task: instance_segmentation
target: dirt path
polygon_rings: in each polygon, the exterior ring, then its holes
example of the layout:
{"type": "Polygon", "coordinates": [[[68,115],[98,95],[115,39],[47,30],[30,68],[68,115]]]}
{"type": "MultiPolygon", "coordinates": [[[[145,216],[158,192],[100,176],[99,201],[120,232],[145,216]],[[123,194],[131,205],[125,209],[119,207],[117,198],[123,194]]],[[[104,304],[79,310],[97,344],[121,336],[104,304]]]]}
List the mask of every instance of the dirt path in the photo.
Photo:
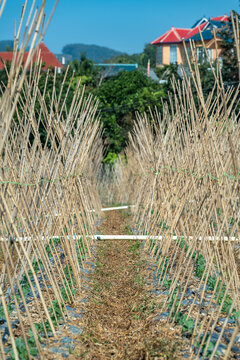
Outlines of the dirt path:
{"type": "MultiPolygon", "coordinates": [[[[95,360],[106,359],[130,359],[134,360],[147,359],[180,359],[180,350],[183,346],[179,330],[174,330],[167,325],[163,326],[161,322],[154,322],[153,319],[156,314],[157,307],[150,289],[147,285],[146,264],[139,251],[140,245],[137,241],[101,241],[98,249],[96,269],[90,276],[91,295],[85,309],[84,330],[80,338],[80,342],[69,357],[71,359],[90,359],[95,360]]],[[[130,220],[127,215],[119,211],[114,211],[107,214],[101,227],[101,234],[127,234],[128,230],[127,226],[130,220]]]]}

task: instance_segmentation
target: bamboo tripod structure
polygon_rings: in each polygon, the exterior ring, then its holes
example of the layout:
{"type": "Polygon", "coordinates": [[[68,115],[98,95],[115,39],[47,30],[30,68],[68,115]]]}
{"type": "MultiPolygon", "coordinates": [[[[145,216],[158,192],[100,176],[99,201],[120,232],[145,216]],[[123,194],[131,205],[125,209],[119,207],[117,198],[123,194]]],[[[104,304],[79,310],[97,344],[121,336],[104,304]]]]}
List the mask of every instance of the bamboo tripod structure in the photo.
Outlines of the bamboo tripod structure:
{"type": "MultiPolygon", "coordinates": [[[[215,84],[208,96],[204,96],[200,78],[195,44],[191,43],[191,58],[186,54],[191,74],[191,79],[185,73],[182,82],[172,81],[174,92],[169,101],[170,106],[163,104],[163,114],[152,111],[150,116],[138,114],[126,153],[127,163],[120,159],[116,167],[115,197],[120,201],[125,201],[127,188],[127,196],[129,203],[136,204],[134,209],[136,234],[148,234],[144,249],[150,252],[157,262],[157,279],[160,289],[168,291],[160,311],[168,312],[167,321],[179,324],[188,324],[192,333],[192,343],[195,348],[191,359],[208,358],[212,359],[219,355],[219,344],[224,344],[221,358],[228,359],[232,358],[231,348],[239,332],[240,280],[240,157],[239,86],[225,89],[222,79],[219,62],[216,73],[210,61],[210,65],[215,77],[215,84]],[[217,341],[211,340],[217,325],[224,316],[224,321],[217,341]],[[224,339],[225,331],[231,331],[231,336],[227,344],[224,339]],[[196,88],[197,100],[193,96],[192,85],[196,88]],[[234,319],[232,327],[228,324],[230,318],[234,319]],[[234,242],[223,240],[228,238],[234,238],[234,242]],[[157,236],[164,240],[157,242],[157,236]]],[[[239,44],[239,18],[233,22],[236,43],[239,44]]]]}
{"type": "MultiPolygon", "coordinates": [[[[169,290],[160,310],[168,312],[168,322],[190,321],[192,325],[192,344],[199,343],[192,358],[197,359],[202,355],[213,359],[223,339],[225,330],[229,330],[229,318],[234,317],[233,331],[224,352],[223,359],[230,359],[232,346],[239,332],[239,327],[240,225],[240,158],[239,86],[225,89],[219,63],[216,72],[210,63],[215,79],[215,85],[207,97],[203,94],[197,61],[195,44],[191,43],[191,56],[188,60],[191,78],[185,73],[182,82],[172,81],[174,91],[167,104],[163,104],[163,115],[152,110],[150,116],[138,114],[126,153],[127,162],[121,157],[111,171],[101,178],[95,175],[100,173],[103,149],[99,119],[96,114],[97,100],[90,96],[86,98],[80,79],[76,86],[74,97],[67,111],[68,94],[73,84],[73,78],[68,79],[68,68],[60,89],[56,88],[57,71],[48,71],[44,87],[40,86],[41,74],[41,55],[37,49],[47,29],[44,22],[44,0],[39,10],[35,10],[34,1],[28,15],[24,4],[20,25],[15,37],[14,58],[8,76],[8,86],[1,89],[0,112],[0,229],[1,272],[0,303],[1,320],[7,327],[9,335],[6,340],[1,329],[0,344],[1,360],[9,357],[4,349],[8,344],[15,359],[19,359],[19,336],[25,345],[28,358],[32,356],[31,340],[34,340],[39,358],[43,358],[39,335],[48,339],[49,334],[55,335],[59,320],[58,311],[64,317],[67,312],[66,304],[73,302],[76,291],[81,291],[80,273],[86,257],[91,255],[92,246],[104,236],[94,235],[96,216],[101,206],[99,192],[106,202],[112,201],[135,204],[132,208],[135,220],[136,240],[144,240],[145,249],[156,260],[158,285],[161,290],[169,290]],[[212,335],[221,317],[224,321],[218,339],[213,345],[212,352],[208,354],[212,335]],[[19,40],[24,17],[28,22],[20,45],[19,40]],[[23,55],[30,43],[30,49],[27,61],[22,67],[23,55]],[[40,124],[46,130],[46,140],[41,141],[40,124]],[[191,293],[191,300],[186,308],[183,303],[191,293]],[[201,307],[203,303],[207,303],[204,314],[201,307]],[[34,54],[38,61],[33,65],[32,61],[34,54]],[[194,85],[197,96],[193,96],[192,85],[194,85]],[[51,83],[51,96],[46,92],[51,83]]],[[[233,21],[235,40],[239,47],[239,22],[237,16],[233,21]]],[[[4,6],[4,0],[0,5],[0,16],[4,6]]]]}
{"type": "Polygon", "coordinates": [[[16,36],[13,59],[8,77],[8,87],[3,89],[0,101],[0,235],[8,241],[1,241],[0,252],[2,257],[1,268],[0,306],[2,322],[7,324],[9,336],[5,341],[2,333],[0,337],[0,359],[7,359],[6,344],[11,346],[15,359],[19,359],[19,332],[26,349],[28,358],[32,357],[31,336],[35,344],[39,358],[44,358],[39,341],[39,334],[47,339],[51,332],[54,336],[59,320],[57,308],[65,318],[67,302],[72,302],[76,290],[80,291],[81,285],[79,276],[84,257],[91,256],[91,248],[94,242],[91,237],[94,232],[95,215],[88,210],[101,208],[94,178],[102,159],[101,127],[96,115],[97,103],[96,99],[84,96],[84,90],[79,79],[69,112],[66,103],[73,79],[67,80],[68,68],[60,90],[55,88],[57,71],[52,72],[48,71],[43,89],[40,85],[41,75],[41,55],[38,48],[47,28],[44,24],[44,14],[45,0],[39,10],[34,10],[34,1],[27,16],[27,3],[23,7],[22,16],[16,36]],[[46,129],[46,141],[42,143],[39,130],[40,123],[46,129]],[[22,67],[22,58],[31,39],[28,59],[22,67]],[[25,17],[27,24],[21,44],[18,43],[25,17]],[[74,231],[82,236],[72,241],[69,237],[74,231]],[[52,84],[50,100],[47,104],[49,84],[52,84]],[[31,241],[20,241],[22,237],[31,238],[31,241]],[[54,239],[48,235],[54,233],[58,238],[54,239]],[[34,66],[32,62],[33,54],[36,58],[34,66]]]}

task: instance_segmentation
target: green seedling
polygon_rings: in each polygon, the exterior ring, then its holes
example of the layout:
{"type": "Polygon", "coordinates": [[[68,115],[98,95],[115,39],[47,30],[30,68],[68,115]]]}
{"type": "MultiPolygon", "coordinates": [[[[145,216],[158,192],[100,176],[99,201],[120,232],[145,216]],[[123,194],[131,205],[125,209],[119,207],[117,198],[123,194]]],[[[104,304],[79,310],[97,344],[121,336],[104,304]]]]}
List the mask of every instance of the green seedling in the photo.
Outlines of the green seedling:
{"type": "Polygon", "coordinates": [[[135,278],[135,282],[140,286],[142,286],[140,287],[144,286],[144,280],[142,276],[138,274],[135,278]]]}
{"type": "MultiPolygon", "coordinates": [[[[20,360],[23,360],[28,359],[28,354],[25,342],[23,338],[22,337],[18,337],[15,341],[18,354],[20,360]]],[[[33,335],[32,330],[29,330],[29,336],[27,340],[28,348],[29,352],[32,357],[36,357],[38,353],[35,340],[33,335]]],[[[11,359],[15,359],[15,356],[13,350],[11,350],[10,356],[11,354],[11,359]]]]}
{"type": "Polygon", "coordinates": [[[135,241],[134,244],[129,247],[129,252],[132,252],[138,255],[139,254],[139,250],[138,252],[140,245],[140,241],[135,241]]]}
{"type": "Polygon", "coordinates": [[[178,312],[176,318],[176,322],[183,327],[182,328],[182,329],[184,333],[189,335],[193,333],[192,332],[194,328],[194,320],[191,318],[187,318],[187,315],[185,315],[181,312],[178,312]]]}

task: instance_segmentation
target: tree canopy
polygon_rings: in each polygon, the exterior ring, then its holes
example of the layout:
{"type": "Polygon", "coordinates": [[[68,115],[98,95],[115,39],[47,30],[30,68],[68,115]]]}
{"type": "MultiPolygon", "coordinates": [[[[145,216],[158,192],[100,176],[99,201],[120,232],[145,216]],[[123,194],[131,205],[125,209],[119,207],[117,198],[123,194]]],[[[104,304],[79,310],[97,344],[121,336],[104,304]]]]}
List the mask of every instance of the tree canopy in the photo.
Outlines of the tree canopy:
{"type": "MultiPolygon", "coordinates": [[[[181,81],[178,71],[178,66],[173,64],[159,68],[155,68],[158,77],[166,82],[160,84],[156,81],[152,80],[146,76],[146,69],[149,58],[153,69],[156,65],[156,50],[153,45],[147,44],[141,54],[132,54],[134,55],[121,54],[111,59],[111,63],[139,63],[139,69],[134,71],[123,71],[112,77],[106,77],[102,76],[102,69],[95,66],[94,61],[88,58],[88,54],[83,52],[79,56],[78,60],[75,60],[70,63],[65,86],[62,91],[63,97],[66,92],[71,78],[72,80],[66,104],[66,110],[68,110],[72,100],[79,78],[81,78],[81,86],[85,86],[85,93],[87,97],[90,92],[97,97],[99,102],[99,106],[98,110],[101,114],[101,120],[103,127],[103,136],[107,149],[105,161],[110,163],[124,149],[128,141],[128,132],[132,130],[133,124],[136,117],[136,112],[142,113],[156,108],[161,111],[163,99],[167,99],[172,90],[172,76],[177,80],[181,81]]],[[[234,38],[231,20],[222,33],[223,40],[222,67],[223,80],[229,83],[238,81],[238,71],[236,51],[233,40],[234,38]]],[[[203,90],[206,91],[206,97],[214,84],[214,78],[206,59],[199,64],[199,72],[201,77],[203,90]]],[[[49,106],[52,93],[53,76],[53,72],[50,73],[46,91],[46,101],[49,106]]],[[[56,97],[60,91],[66,69],[60,74],[56,74],[56,97]]],[[[39,82],[40,92],[44,90],[47,73],[43,71],[39,82]]],[[[0,78],[1,86],[6,86],[7,82],[7,75],[5,69],[0,72],[0,78]]],[[[43,144],[46,138],[44,124],[40,122],[40,131],[43,144]]],[[[36,112],[40,111],[38,102],[36,105],[36,112]]],[[[7,64],[8,69],[11,64],[7,64]]]]}
{"type": "Polygon", "coordinates": [[[106,62],[111,63],[130,63],[130,64],[134,63],[138,63],[139,66],[142,67],[146,68],[147,66],[148,60],[150,60],[151,67],[155,69],[156,63],[156,50],[155,46],[150,44],[146,44],[142,53],[135,54],[131,55],[127,54],[122,54],[111,59],[106,62]]]}
{"type": "Polygon", "coordinates": [[[142,72],[137,70],[129,72],[124,71],[115,76],[104,81],[99,88],[95,89],[94,94],[99,98],[99,108],[104,129],[104,136],[110,152],[114,153],[118,153],[122,151],[126,145],[128,138],[128,132],[132,130],[133,123],[135,118],[135,112],[141,112],[148,111],[149,107],[154,108],[161,108],[161,98],[167,96],[160,85],[149,78],[142,72]]]}
{"type": "MultiPolygon", "coordinates": [[[[234,39],[234,35],[233,26],[231,18],[230,17],[230,21],[226,24],[225,28],[222,32],[221,34],[223,41],[222,46],[223,50],[221,55],[222,57],[222,70],[223,80],[229,83],[233,83],[238,81],[239,79],[238,68],[238,64],[236,48],[234,39]]],[[[233,17],[235,22],[236,20],[236,12],[233,12],[234,16],[233,17]]],[[[240,20],[240,17],[237,18],[240,20]]],[[[240,23],[239,26],[240,28],[240,23]]]]}

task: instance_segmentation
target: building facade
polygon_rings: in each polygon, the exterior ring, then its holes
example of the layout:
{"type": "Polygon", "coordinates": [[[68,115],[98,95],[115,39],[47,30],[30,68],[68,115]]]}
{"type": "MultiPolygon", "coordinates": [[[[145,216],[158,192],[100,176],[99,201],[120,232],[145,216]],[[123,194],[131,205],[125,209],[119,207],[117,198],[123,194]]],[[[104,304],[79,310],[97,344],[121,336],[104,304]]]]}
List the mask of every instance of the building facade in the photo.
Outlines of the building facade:
{"type": "Polygon", "coordinates": [[[173,27],[168,31],[152,42],[151,43],[156,46],[156,62],[157,66],[160,66],[174,64],[185,64],[186,58],[184,46],[184,41],[186,46],[187,52],[190,52],[190,42],[191,40],[195,42],[197,49],[197,56],[199,60],[205,54],[200,34],[201,32],[209,57],[213,62],[221,53],[221,38],[219,35],[220,31],[226,26],[229,19],[227,15],[208,19],[204,17],[198,21],[190,28],[177,28],[173,27]],[[214,28],[216,32],[217,47],[214,37],[214,28]]]}

